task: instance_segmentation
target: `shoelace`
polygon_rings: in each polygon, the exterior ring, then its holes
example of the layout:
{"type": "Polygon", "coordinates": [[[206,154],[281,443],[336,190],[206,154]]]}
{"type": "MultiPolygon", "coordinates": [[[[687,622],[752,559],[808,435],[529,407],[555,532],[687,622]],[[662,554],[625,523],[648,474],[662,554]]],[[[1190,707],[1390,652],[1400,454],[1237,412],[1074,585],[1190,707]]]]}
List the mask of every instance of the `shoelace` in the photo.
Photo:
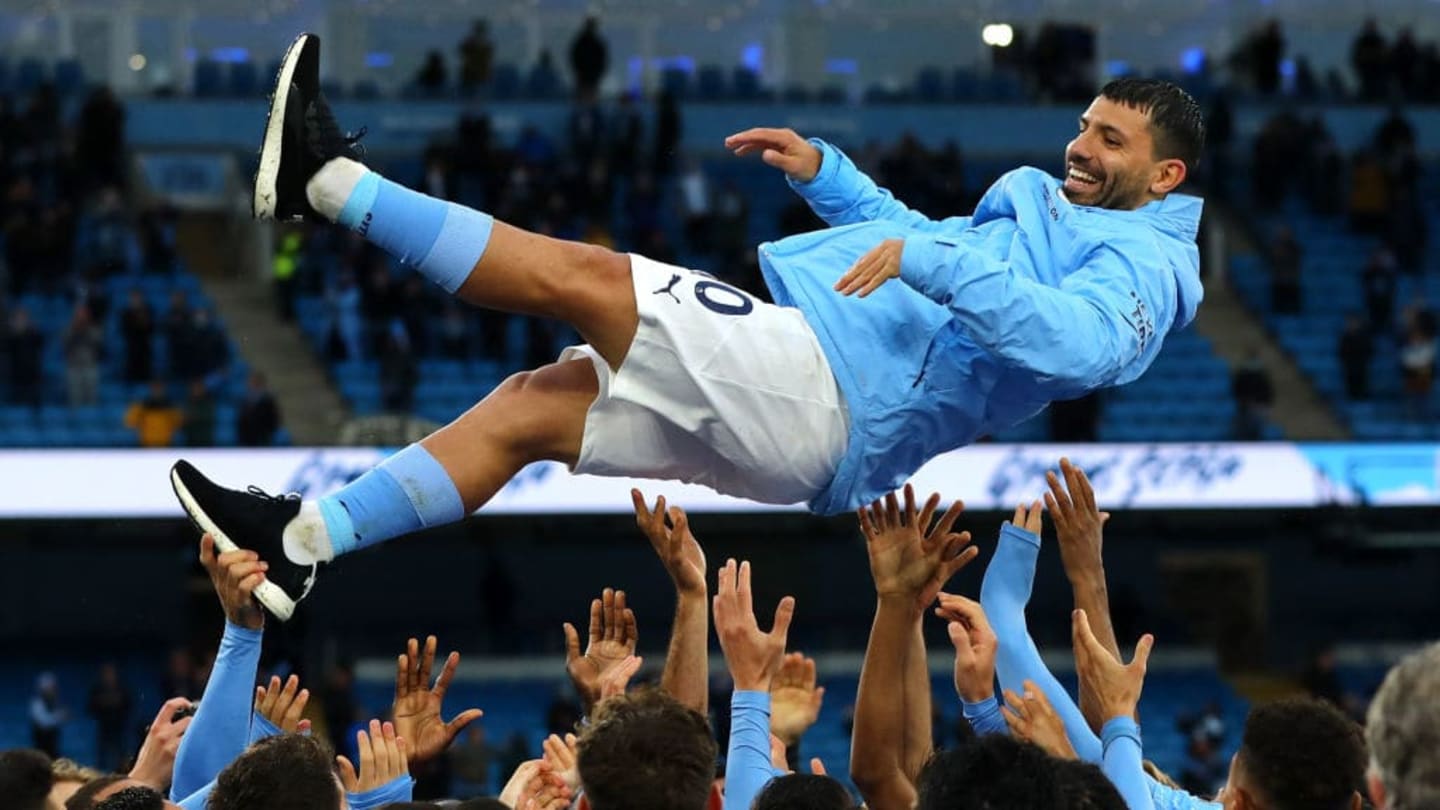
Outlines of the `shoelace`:
{"type": "Polygon", "coordinates": [[[282,503],[290,501],[297,501],[301,499],[300,494],[294,492],[277,495],[272,495],[255,485],[251,485],[246,489],[249,494],[265,500],[272,503],[282,503]]]}

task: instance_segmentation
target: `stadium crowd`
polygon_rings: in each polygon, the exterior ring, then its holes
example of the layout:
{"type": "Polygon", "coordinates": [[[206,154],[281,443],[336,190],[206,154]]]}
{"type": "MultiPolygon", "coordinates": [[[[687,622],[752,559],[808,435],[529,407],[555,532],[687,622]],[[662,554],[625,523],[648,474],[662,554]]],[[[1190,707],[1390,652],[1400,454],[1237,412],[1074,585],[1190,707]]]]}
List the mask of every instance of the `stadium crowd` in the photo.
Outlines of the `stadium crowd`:
{"type": "MultiPolygon", "coordinates": [[[[959,529],[963,503],[942,510],[939,494],[919,503],[910,487],[858,511],[877,604],[853,714],[848,770],[864,806],[875,808],[1265,808],[1330,810],[1429,807],[1440,795],[1440,757],[1431,744],[1440,730],[1440,644],[1406,657],[1390,672],[1370,706],[1364,727],[1330,701],[1296,697],[1255,705],[1246,721],[1239,750],[1227,768],[1212,761],[1210,778],[1224,781],[1218,795],[1194,795],[1145,760],[1137,708],[1154,639],[1143,635],[1127,664],[1112,625],[1102,549],[1105,522],[1085,472],[1062,459],[1042,500],[1018,507],[992,544],[959,529]],[[1027,628],[1026,613],[1048,512],[1073,597],[1073,646],[1079,690],[1073,698],[1048,670],[1027,628]],[[923,623],[943,622],[953,647],[955,696],[967,722],[958,743],[936,747],[923,623]],[[978,595],[946,592],[951,576],[979,558],[982,544],[989,556],[978,595]]],[[[765,575],[744,561],[709,562],[683,509],[633,493],[636,521],[674,585],[676,607],[667,651],[657,683],[631,686],[644,661],[635,654],[639,621],[622,590],[608,588],[590,604],[587,644],[575,626],[566,624],[566,670],[583,706],[544,742],[542,756],[517,763],[498,798],[459,797],[461,808],[853,808],[858,800],[815,759],[799,768],[804,734],[818,717],[825,693],[814,660],[786,647],[791,623],[805,618],[788,595],[770,611],[752,603],[752,580],[765,575]],[[734,690],[725,701],[712,700],[708,667],[712,623],[734,690]]],[[[31,710],[36,748],[0,752],[0,794],[14,810],[252,809],[415,808],[440,806],[412,801],[417,779],[437,760],[448,759],[460,771],[491,754],[476,732],[481,709],[449,710],[443,705],[461,658],[455,651],[437,661],[437,638],[410,639],[397,658],[393,707],[355,732],[353,747],[334,748],[317,724],[331,718],[330,690],[258,671],[266,618],[250,594],[265,578],[266,565],[250,551],[219,553],[207,534],[198,552],[225,613],[223,632],[198,703],[179,696],[160,705],[138,751],[121,766],[111,750],[105,773],[52,757],[55,717],[64,711],[51,683],[43,683],[31,710]]],[[[117,713],[127,700],[110,672],[92,690],[89,710],[100,715],[117,713]]],[[[1197,748],[1224,732],[1212,712],[1190,719],[1197,748]]],[[[1206,784],[1205,774],[1185,773],[1185,784],[1206,784]]],[[[175,688],[189,688],[189,674],[180,671],[175,688]]]]}

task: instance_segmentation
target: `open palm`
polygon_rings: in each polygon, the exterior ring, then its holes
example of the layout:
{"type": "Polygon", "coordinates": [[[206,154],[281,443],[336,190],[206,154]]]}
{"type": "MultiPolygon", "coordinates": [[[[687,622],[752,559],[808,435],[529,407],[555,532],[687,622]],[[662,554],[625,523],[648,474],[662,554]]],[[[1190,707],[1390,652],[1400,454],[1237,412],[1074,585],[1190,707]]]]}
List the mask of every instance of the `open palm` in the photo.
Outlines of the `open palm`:
{"type": "Polygon", "coordinates": [[[606,588],[601,599],[592,600],[588,644],[583,654],[580,653],[578,632],[569,622],[564,625],[567,647],[566,668],[587,709],[600,700],[602,676],[634,654],[639,639],[634,612],[626,607],[624,592],[606,588]]]}
{"type": "Polygon", "coordinates": [[[912,488],[908,485],[904,489],[905,503],[903,510],[893,493],[865,508],[859,509],[860,527],[866,539],[872,574],[879,597],[913,599],[916,609],[922,609],[935,600],[946,581],[978,553],[974,548],[966,548],[970,541],[969,532],[952,533],[952,529],[963,508],[963,503],[956,501],[931,528],[940,500],[939,494],[930,496],[922,510],[917,510],[912,488]]]}
{"type": "Polygon", "coordinates": [[[430,679],[436,653],[437,638],[429,636],[422,652],[416,639],[409,639],[406,653],[399,656],[397,663],[396,693],[392,711],[397,734],[409,743],[409,760],[416,763],[430,760],[445,751],[463,729],[484,714],[478,709],[466,710],[447,723],[442,717],[442,704],[459,662],[459,653],[450,653],[432,689],[430,679]]]}

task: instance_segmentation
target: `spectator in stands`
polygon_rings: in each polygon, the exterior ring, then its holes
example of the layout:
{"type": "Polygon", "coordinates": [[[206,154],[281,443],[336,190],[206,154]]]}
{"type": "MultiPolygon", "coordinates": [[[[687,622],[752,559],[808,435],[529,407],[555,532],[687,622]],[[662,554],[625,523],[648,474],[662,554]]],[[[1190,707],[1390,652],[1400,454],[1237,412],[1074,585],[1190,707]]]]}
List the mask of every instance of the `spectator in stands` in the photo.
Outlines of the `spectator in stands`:
{"type": "Polygon", "coordinates": [[[1352,44],[1350,56],[1352,66],[1360,83],[1360,96],[1363,101],[1375,102],[1384,100],[1388,94],[1391,70],[1389,49],[1374,18],[1369,18],[1352,44]]]}
{"type": "Polygon", "coordinates": [[[5,340],[5,353],[8,358],[9,402],[39,408],[42,398],[44,336],[31,320],[26,309],[17,307],[11,313],[5,340]]]}
{"type": "Polygon", "coordinates": [[[1414,418],[1427,420],[1431,417],[1430,398],[1434,383],[1437,350],[1436,333],[1418,319],[1412,319],[1404,335],[1400,353],[1401,371],[1410,415],[1414,418]]]}
{"type": "Polygon", "coordinates": [[[634,92],[627,91],[620,96],[618,105],[609,122],[608,140],[610,147],[610,165],[616,178],[623,181],[631,179],[641,167],[640,162],[641,149],[644,137],[644,120],[637,106],[634,92]]]}
{"type": "Polygon", "coordinates": [[[191,328],[182,352],[186,356],[185,373],[186,378],[207,378],[223,369],[228,365],[230,358],[229,344],[223,331],[213,320],[211,312],[204,308],[198,308],[192,313],[191,328]]]}
{"type": "Polygon", "coordinates": [[[1251,44],[1252,52],[1251,68],[1253,80],[1257,91],[1263,96],[1274,96],[1280,88],[1281,64],[1285,51],[1285,40],[1279,19],[1271,18],[1255,36],[1251,44]]]}
{"type": "Polygon", "coordinates": [[[1371,332],[1367,330],[1358,316],[1351,315],[1346,318],[1345,327],[1338,342],[1337,353],[1342,370],[1347,398],[1351,400],[1363,400],[1369,397],[1369,366],[1373,353],[1373,342],[1371,332]]]}
{"type": "Polygon", "coordinates": [[[581,30],[572,41],[570,48],[570,64],[578,95],[581,99],[592,100],[597,96],[599,86],[604,77],[608,67],[608,46],[599,33],[599,19],[592,15],[587,17],[581,30]]]}
{"type": "Polygon", "coordinates": [[[153,338],[156,329],[154,315],[142,292],[136,289],[130,291],[127,303],[120,313],[120,329],[124,342],[125,357],[123,379],[130,384],[142,383],[154,378],[153,338]]]}
{"type": "Polygon", "coordinates": [[[216,445],[216,402],[204,380],[198,378],[190,383],[188,396],[183,408],[182,421],[180,426],[181,444],[187,447],[208,447],[216,445]]]}
{"type": "Polygon", "coordinates": [[[184,378],[182,365],[185,345],[189,334],[192,315],[186,294],[183,290],[176,289],[171,292],[167,308],[159,323],[166,342],[169,366],[169,379],[175,380],[184,378]]]}
{"type": "Polygon", "coordinates": [[[1348,201],[1348,211],[1351,227],[1362,233],[1374,233],[1380,230],[1385,223],[1390,203],[1390,190],[1388,177],[1383,164],[1374,152],[1369,150],[1361,150],[1352,157],[1350,168],[1350,189],[1348,201]]]}
{"type": "Polygon", "coordinates": [[[68,403],[72,407],[95,404],[98,398],[102,336],[99,326],[95,323],[88,306],[81,304],[76,306],[63,338],[68,403]]]}
{"type": "Polygon", "coordinates": [[[125,181],[123,162],[125,112],[112,91],[105,85],[91,91],[80,110],[78,124],[75,128],[75,159],[81,176],[88,186],[124,187],[125,181]]]}
{"type": "Polygon", "coordinates": [[[1279,314],[1298,314],[1302,307],[1301,269],[1303,254],[1303,249],[1289,227],[1281,226],[1277,230],[1275,239],[1270,248],[1271,271],[1271,302],[1273,311],[1279,314]]]}
{"type": "Polygon", "coordinates": [[[244,447],[256,447],[273,445],[281,422],[280,410],[273,396],[266,386],[265,377],[258,372],[252,372],[248,380],[245,397],[237,412],[236,432],[238,444],[244,447]]]}
{"type": "Polygon", "coordinates": [[[47,801],[51,788],[51,758],[39,751],[24,749],[0,751],[0,796],[5,797],[8,808],[15,810],[57,810],[47,801]]]}
{"type": "Polygon", "coordinates": [[[146,272],[158,274],[175,272],[177,262],[176,235],[176,211],[169,205],[149,208],[142,212],[139,219],[139,232],[144,268],[146,272]]]}
{"type": "Polygon", "coordinates": [[[1362,273],[1362,282],[1371,332],[1377,333],[1389,332],[1393,328],[1394,306],[1396,287],[1395,259],[1393,253],[1387,248],[1383,246],[1376,249],[1371,255],[1362,273]]]}
{"type": "Polygon", "coordinates": [[[414,85],[423,95],[438,96],[445,91],[447,83],[447,70],[443,54],[438,49],[433,49],[427,52],[424,62],[414,78],[414,85]]]}
{"type": "Polygon", "coordinates": [[[655,116],[655,137],[651,171],[657,181],[669,177],[673,170],[683,132],[682,118],[679,102],[675,95],[668,87],[661,90],[657,100],[655,116]]]}
{"type": "Polygon", "coordinates": [[[491,77],[494,47],[489,35],[487,21],[478,18],[472,25],[472,29],[459,46],[460,60],[460,88],[464,94],[471,95],[489,84],[491,77]]]}
{"type": "Polygon", "coordinates": [[[60,757],[62,728],[69,719],[69,712],[60,699],[58,681],[53,673],[45,672],[37,678],[35,691],[30,700],[29,713],[32,747],[54,759],[60,757]]]}
{"type": "Polygon", "coordinates": [[[1255,441],[1263,438],[1274,396],[1273,383],[1259,356],[1258,351],[1252,350],[1244,362],[1236,370],[1232,378],[1232,392],[1236,409],[1232,432],[1232,438],[1242,441],[1255,441]]]}
{"type": "Polygon", "coordinates": [[[1435,745],[1440,736],[1440,644],[1432,644],[1402,659],[1388,674],[1370,705],[1366,726],[1366,737],[1371,757],[1366,777],[1369,795],[1376,810],[1398,810],[1440,806],[1440,754],[1435,745]]]}
{"type": "Polygon", "coordinates": [[[180,427],[184,419],[184,413],[171,401],[166,384],[162,380],[151,381],[147,395],[141,400],[131,404],[124,417],[126,427],[136,431],[140,446],[154,448],[172,446],[175,433],[180,427]]]}
{"type": "Polygon", "coordinates": [[[122,766],[127,755],[129,744],[128,740],[130,713],[132,700],[128,689],[120,682],[118,667],[112,662],[106,662],[101,666],[97,680],[91,687],[87,704],[87,712],[96,722],[96,766],[105,771],[118,771],[122,766]]]}
{"type": "Polygon", "coordinates": [[[1226,780],[1227,765],[1210,739],[1202,734],[1192,734],[1188,739],[1186,752],[1187,760],[1179,778],[1179,787],[1186,792],[1199,796],[1213,796],[1226,780]]]}
{"type": "MultiPolygon", "coordinates": [[[[327,356],[334,361],[358,361],[366,356],[363,348],[364,320],[362,313],[362,292],[356,284],[354,274],[347,268],[338,274],[333,287],[327,290],[326,301],[330,316],[330,327],[327,339],[327,356]]],[[[388,289],[388,275],[385,282],[388,289]]]]}
{"type": "Polygon", "coordinates": [[[705,256],[712,252],[711,231],[713,224],[713,213],[709,180],[699,160],[691,159],[679,179],[679,184],[685,241],[691,251],[705,256]]]}

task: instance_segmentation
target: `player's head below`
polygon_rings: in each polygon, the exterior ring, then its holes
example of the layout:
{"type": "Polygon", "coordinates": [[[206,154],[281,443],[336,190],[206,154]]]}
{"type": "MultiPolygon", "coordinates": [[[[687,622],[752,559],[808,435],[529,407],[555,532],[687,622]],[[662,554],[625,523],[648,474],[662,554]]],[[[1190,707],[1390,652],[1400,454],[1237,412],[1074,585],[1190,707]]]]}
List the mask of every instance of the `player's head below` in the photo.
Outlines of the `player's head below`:
{"type": "Polygon", "coordinates": [[[52,786],[51,759],[42,752],[29,749],[0,750],[0,794],[17,810],[49,810],[47,799],[52,786]]]}
{"type": "Polygon", "coordinates": [[[1107,83],[1079,120],[1079,134],[1066,146],[1064,192],[1068,200],[1075,204],[1109,209],[1134,210],[1177,189],[1195,169],[1204,146],[1205,133],[1204,116],[1196,100],[1178,86],[1161,80],[1125,78],[1107,83]]]}
{"type": "Polygon", "coordinates": [[[1360,727],[1328,703],[1306,698],[1282,700],[1254,707],[1248,717],[1239,751],[1232,758],[1229,777],[1220,797],[1225,810],[1361,810],[1366,754],[1360,727]]]}
{"type": "Polygon", "coordinates": [[[64,805],[65,810],[178,810],[178,805],[169,801],[160,793],[150,786],[124,775],[107,775],[91,781],[82,786],[67,799],[64,805]]]}
{"type": "Polygon", "coordinates": [[[1070,764],[1050,756],[1037,746],[1008,736],[991,734],[972,738],[953,749],[937,752],[922,770],[917,783],[918,801],[917,810],[987,810],[992,807],[1017,810],[1124,810],[1125,804],[1118,792],[1097,768],[1080,764],[1070,764]]]}
{"type": "Polygon", "coordinates": [[[820,775],[795,773],[772,779],[755,799],[751,810],[855,810],[856,804],[844,786],[833,778],[820,775]]]}
{"type": "Polygon", "coordinates": [[[250,810],[261,807],[271,810],[341,810],[346,807],[343,790],[335,771],[332,753],[325,744],[313,738],[295,734],[286,734],[259,740],[220,772],[206,805],[207,810],[250,810]]]}
{"type": "Polygon", "coordinates": [[[70,797],[74,795],[87,784],[104,777],[103,773],[91,768],[83,766],[69,759],[59,759],[52,763],[51,773],[53,781],[49,797],[52,809],[63,808],[70,797]]]}
{"type": "Polygon", "coordinates": [[[580,810],[704,810],[711,805],[717,748],[706,718],[657,689],[644,688],[601,702],[578,741],[578,766],[582,792],[580,810]]]}
{"type": "Polygon", "coordinates": [[[1440,807],[1440,643],[1435,643],[1405,658],[1390,671],[1370,705],[1366,730],[1370,759],[1367,781],[1371,800],[1377,810],[1405,810],[1409,808],[1440,807]]]}

